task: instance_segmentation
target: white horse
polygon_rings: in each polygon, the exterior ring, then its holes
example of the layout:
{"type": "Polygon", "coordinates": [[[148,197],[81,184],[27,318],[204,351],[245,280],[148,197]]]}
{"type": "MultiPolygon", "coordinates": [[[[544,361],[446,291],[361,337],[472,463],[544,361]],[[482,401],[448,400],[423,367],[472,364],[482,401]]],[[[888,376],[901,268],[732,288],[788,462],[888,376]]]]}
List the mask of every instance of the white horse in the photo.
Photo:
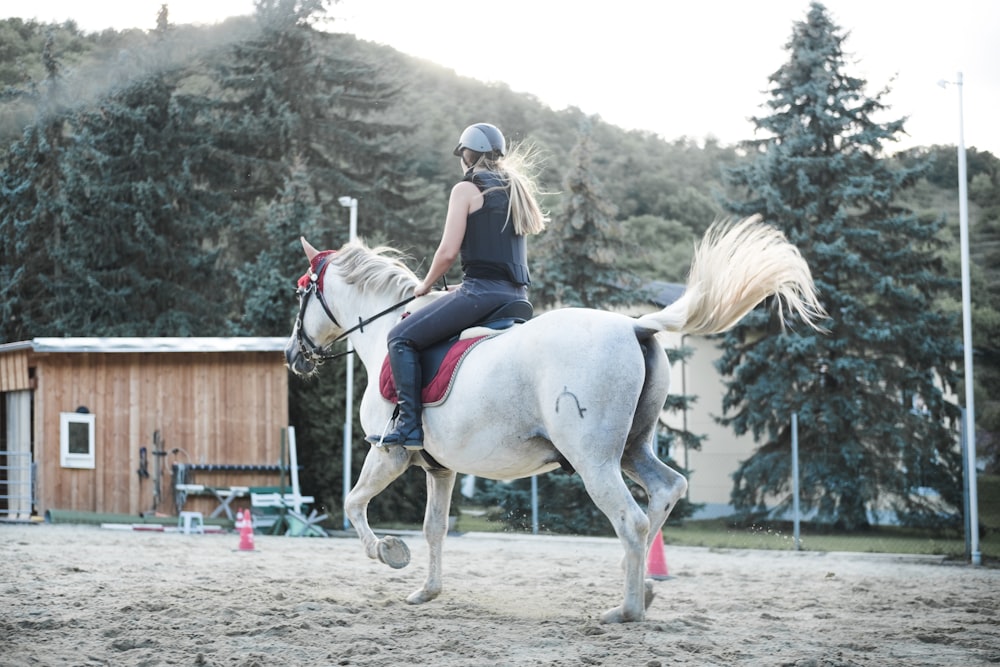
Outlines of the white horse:
{"type": "MultiPolygon", "coordinates": [[[[624,601],[601,616],[604,622],[641,621],[652,598],[652,585],[645,581],[647,551],[687,486],[685,478],[656,458],[652,446],[656,425],[669,391],[669,369],[666,354],[654,335],[661,331],[704,335],[725,332],[768,295],[813,327],[824,316],[807,263],[782,233],[754,217],[735,223],[716,222],[696,249],[684,294],[663,310],[636,318],[599,310],[568,308],[549,311],[482,342],[466,355],[445,403],[423,409],[424,449],[432,458],[394,446],[371,446],[358,480],[346,499],[345,512],[359,535],[368,556],[399,568],[409,563],[409,548],[394,535],[379,539],[368,525],[368,502],[413,464],[425,468],[428,492],[423,531],[429,546],[429,565],[425,583],[406,599],[414,605],[437,598],[442,589],[442,547],[456,472],[504,481],[549,472],[567,462],[579,475],[593,501],[608,518],[624,548],[624,601]],[[627,488],[622,472],[645,489],[649,502],[645,513],[627,488]]],[[[371,249],[358,242],[345,244],[339,251],[320,253],[302,239],[311,270],[300,281],[300,312],[285,352],[289,368],[298,374],[312,374],[328,346],[346,335],[371,377],[377,378],[387,351],[387,332],[402,317],[400,302],[410,296],[419,279],[387,248],[371,249]],[[347,327],[366,318],[363,326],[347,327]]],[[[361,424],[368,434],[383,432],[395,406],[381,396],[377,382],[369,382],[360,405],[361,424]]],[[[411,311],[435,297],[433,293],[410,304],[411,311]]]]}

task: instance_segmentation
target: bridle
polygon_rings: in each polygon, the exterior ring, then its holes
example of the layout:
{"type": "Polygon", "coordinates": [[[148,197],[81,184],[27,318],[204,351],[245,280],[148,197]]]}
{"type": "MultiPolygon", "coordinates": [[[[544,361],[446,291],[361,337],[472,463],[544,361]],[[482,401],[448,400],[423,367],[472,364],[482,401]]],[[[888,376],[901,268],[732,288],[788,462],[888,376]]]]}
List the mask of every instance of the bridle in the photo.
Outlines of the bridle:
{"type": "Polygon", "coordinates": [[[358,318],[358,323],[350,328],[342,331],[337,337],[325,346],[318,345],[304,331],[303,318],[311,296],[315,295],[324,312],[332,323],[339,328],[343,328],[334,315],[323,293],[322,286],[322,277],[335,251],[326,251],[317,255],[315,265],[299,280],[297,292],[299,299],[299,308],[295,324],[300,352],[306,359],[318,365],[327,359],[335,359],[353,353],[353,347],[341,352],[333,353],[328,349],[355,331],[364,332],[364,326],[417,299],[414,294],[366,319],[358,318]]]}

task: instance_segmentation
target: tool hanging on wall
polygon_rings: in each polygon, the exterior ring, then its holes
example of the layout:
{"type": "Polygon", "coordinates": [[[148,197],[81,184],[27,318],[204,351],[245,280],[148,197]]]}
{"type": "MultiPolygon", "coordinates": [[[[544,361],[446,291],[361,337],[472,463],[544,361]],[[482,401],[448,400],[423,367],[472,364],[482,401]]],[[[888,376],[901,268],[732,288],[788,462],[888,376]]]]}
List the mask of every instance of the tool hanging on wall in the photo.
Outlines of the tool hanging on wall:
{"type": "Polygon", "coordinates": [[[147,448],[144,446],[139,449],[139,467],[136,471],[139,477],[141,483],[142,479],[146,479],[149,478],[147,452],[147,448]]]}
{"type": "Polygon", "coordinates": [[[163,446],[163,440],[159,430],[155,430],[153,436],[154,475],[153,502],[153,508],[154,512],[157,510],[162,499],[161,492],[161,487],[163,471],[164,459],[167,453],[163,446]]]}
{"type": "Polygon", "coordinates": [[[138,477],[139,497],[142,498],[142,481],[149,478],[148,466],[147,449],[145,446],[139,447],[139,466],[136,471],[138,477]]]}

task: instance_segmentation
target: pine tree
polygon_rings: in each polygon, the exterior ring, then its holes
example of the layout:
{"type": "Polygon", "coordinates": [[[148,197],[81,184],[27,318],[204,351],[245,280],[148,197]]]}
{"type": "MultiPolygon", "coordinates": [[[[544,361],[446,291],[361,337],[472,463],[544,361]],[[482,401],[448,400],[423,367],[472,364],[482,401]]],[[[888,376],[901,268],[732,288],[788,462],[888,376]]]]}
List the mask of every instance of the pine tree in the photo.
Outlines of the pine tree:
{"type": "Polygon", "coordinates": [[[63,243],[63,252],[54,259],[70,273],[59,288],[50,325],[60,334],[81,335],[97,331],[105,335],[160,336],[220,334],[231,306],[213,287],[221,284],[213,247],[218,236],[218,220],[198,186],[185,157],[192,140],[179,125],[171,103],[175,87],[168,75],[154,75],[131,83],[105,97],[98,106],[79,109],[72,118],[74,150],[66,156],[65,190],[72,243],[63,243]]]}
{"type": "Polygon", "coordinates": [[[320,236],[322,219],[313,190],[309,184],[307,171],[301,161],[295,161],[283,190],[262,213],[262,226],[265,234],[264,247],[254,259],[246,263],[236,271],[237,285],[241,294],[240,316],[232,325],[234,335],[276,336],[288,335],[292,328],[293,290],[293,278],[297,273],[303,273],[306,266],[305,257],[299,238],[313,239],[320,236]]]}
{"type": "Polygon", "coordinates": [[[619,255],[629,251],[623,226],[617,221],[615,207],[601,196],[592,163],[592,150],[589,129],[584,128],[570,156],[570,170],[564,181],[565,202],[561,213],[553,218],[537,245],[538,259],[532,262],[533,270],[532,300],[541,305],[578,306],[594,308],[631,304],[635,301],[637,282],[632,274],[620,268],[616,261],[619,255]]]}
{"type": "MultiPolygon", "coordinates": [[[[348,227],[330,224],[345,217],[338,197],[349,196],[359,199],[361,235],[390,234],[403,226],[393,212],[408,204],[406,179],[399,177],[400,160],[398,140],[405,128],[385,120],[380,113],[393,105],[396,89],[376,66],[354,57],[349,36],[320,33],[310,26],[322,17],[326,0],[258,0],[255,5],[259,34],[213,56],[205,70],[220,94],[184,100],[188,115],[213,135],[212,150],[199,154],[197,169],[214,192],[226,192],[234,208],[244,212],[245,219],[227,231],[224,262],[244,281],[238,322],[258,334],[282,335],[291,332],[292,287],[306,265],[298,239],[301,234],[320,247],[335,248],[348,240],[348,227]]],[[[300,459],[310,470],[302,480],[331,506],[340,505],[345,363],[354,363],[358,385],[364,386],[364,371],[351,355],[346,360],[328,364],[319,378],[291,380],[291,418],[298,430],[300,459]]],[[[354,479],[368,449],[354,413],[354,479]]],[[[421,501],[408,503],[413,519],[422,513],[421,501]]]]}
{"type": "MultiPolygon", "coordinates": [[[[257,0],[255,17],[259,30],[254,37],[240,41],[203,63],[216,93],[183,99],[187,115],[213,135],[212,149],[198,155],[197,171],[215,191],[226,192],[233,205],[242,209],[248,221],[282,189],[293,158],[303,163],[319,208],[327,219],[339,219],[338,197],[349,195],[364,203],[366,231],[392,220],[392,212],[406,204],[404,180],[396,177],[394,140],[403,128],[383,120],[379,113],[392,104],[395,89],[375,66],[357,60],[342,44],[341,36],[317,32],[310,26],[322,17],[327,0],[257,0]]],[[[227,241],[228,263],[237,264],[258,254],[266,234],[251,225],[232,229],[227,241]]],[[[341,233],[313,241],[335,247],[347,240],[346,226],[341,233]]]]}
{"type": "Polygon", "coordinates": [[[724,354],[717,366],[728,379],[722,421],[740,434],[750,432],[761,445],[734,473],[733,505],[745,512],[764,510],[769,502],[786,509],[790,500],[790,416],[798,413],[802,500],[806,510],[817,509],[818,518],[849,528],[867,525],[873,512],[892,508],[905,523],[929,523],[961,506],[960,469],[954,427],[958,412],[941,391],[955,385],[954,365],[961,352],[952,317],[933,310],[933,298],[955,281],[944,277],[937,256],[940,219],[922,219],[896,203],[898,195],[921,175],[921,166],[900,167],[882,156],[885,147],[903,130],[903,119],[881,123],[872,118],[887,109],[881,100],[888,90],[866,97],[864,80],[848,75],[839,27],[831,22],[824,5],[813,2],[805,21],[794,24],[787,63],[770,77],[769,115],[753,119],[763,138],[746,143],[749,161],[728,171],[729,180],[746,198],[727,204],[737,216],[758,213],[783,230],[805,255],[830,318],[827,333],[816,333],[801,325],[782,331],[773,312],[758,309],[725,337],[724,354]]]}
{"type": "Polygon", "coordinates": [[[66,233],[65,196],[63,192],[64,157],[70,143],[64,132],[70,112],[61,102],[62,92],[61,64],[55,50],[53,33],[48,31],[41,54],[46,74],[44,80],[22,95],[36,107],[35,121],[26,128],[21,139],[10,145],[0,177],[0,311],[0,341],[22,340],[42,333],[39,329],[50,317],[51,300],[56,294],[55,282],[64,274],[64,267],[53,261],[52,255],[62,247],[66,233]]]}

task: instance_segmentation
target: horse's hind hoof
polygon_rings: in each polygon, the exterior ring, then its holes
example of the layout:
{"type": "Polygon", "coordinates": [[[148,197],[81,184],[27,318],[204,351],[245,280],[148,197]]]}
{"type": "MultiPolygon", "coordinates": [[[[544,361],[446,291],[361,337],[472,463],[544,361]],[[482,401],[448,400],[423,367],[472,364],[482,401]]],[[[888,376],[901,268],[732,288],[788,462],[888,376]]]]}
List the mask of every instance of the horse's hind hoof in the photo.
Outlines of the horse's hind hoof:
{"type": "Polygon", "coordinates": [[[644,606],[647,610],[649,608],[655,597],[655,593],[652,580],[646,579],[644,583],[644,606]]]}
{"type": "Polygon", "coordinates": [[[378,556],[380,561],[395,569],[399,569],[408,565],[410,561],[410,552],[405,542],[394,536],[387,536],[379,540],[378,545],[378,556]]]}
{"type": "Polygon", "coordinates": [[[645,620],[644,612],[634,613],[626,613],[623,607],[621,606],[609,610],[601,616],[600,622],[604,624],[612,624],[634,622],[639,622],[645,620]]]}

